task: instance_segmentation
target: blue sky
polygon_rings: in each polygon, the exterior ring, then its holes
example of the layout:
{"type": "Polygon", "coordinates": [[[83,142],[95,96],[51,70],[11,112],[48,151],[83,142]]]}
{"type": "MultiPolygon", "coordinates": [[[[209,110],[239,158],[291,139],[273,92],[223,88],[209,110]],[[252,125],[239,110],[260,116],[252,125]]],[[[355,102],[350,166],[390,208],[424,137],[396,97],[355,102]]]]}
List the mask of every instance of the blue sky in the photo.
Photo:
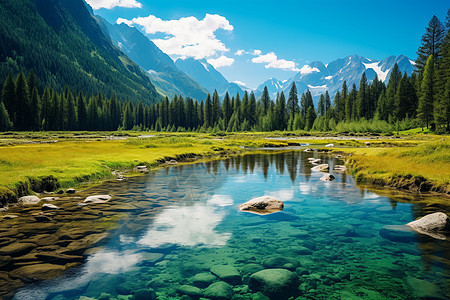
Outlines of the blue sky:
{"type": "Polygon", "coordinates": [[[197,0],[86,0],[95,9],[95,13],[114,23],[119,19],[141,30],[163,50],[173,58],[187,56],[206,59],[211,63],[230,81],[241,81],[251,88],[255,88],[261,83],[271,77],[283,80],[290,78],[306,64],[318,60],[324,63],[353,54],[379,60],[391,55],[403,54],[414,60],[420,39],[434,13],[443,23],[450,5],[450,1],[443,0],[399,1],[391,0],[363,1],[312,0],[262,1],[230,0],[225,1],[197,0]]]}

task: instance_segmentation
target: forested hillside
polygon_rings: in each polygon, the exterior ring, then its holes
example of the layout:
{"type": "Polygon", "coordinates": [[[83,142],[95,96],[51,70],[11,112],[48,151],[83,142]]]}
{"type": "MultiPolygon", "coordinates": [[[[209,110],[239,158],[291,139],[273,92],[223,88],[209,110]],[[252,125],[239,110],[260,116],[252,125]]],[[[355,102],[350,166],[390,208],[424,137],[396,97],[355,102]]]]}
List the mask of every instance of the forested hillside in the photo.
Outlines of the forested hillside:
{"type": "Polygon", "coordinates": [[[119,99],[128,99],[134,102],[142,101],[143,103],[150,104],[160,100],[160,96],[146,74],[122,52],[113,46],[109,40],[104,36],[97,23],[90,15],[82,0],[1,0],[0,5],[0,77],[2,81],[10,74],[16,77],[19,72],[29,73],[32,69],[40,80],[36,87],[41,94],[45,85],[61,92],[65,85],[75,91],[82,91],[88,95],[102,94],[109,97],[116,94],[119,99]]]}

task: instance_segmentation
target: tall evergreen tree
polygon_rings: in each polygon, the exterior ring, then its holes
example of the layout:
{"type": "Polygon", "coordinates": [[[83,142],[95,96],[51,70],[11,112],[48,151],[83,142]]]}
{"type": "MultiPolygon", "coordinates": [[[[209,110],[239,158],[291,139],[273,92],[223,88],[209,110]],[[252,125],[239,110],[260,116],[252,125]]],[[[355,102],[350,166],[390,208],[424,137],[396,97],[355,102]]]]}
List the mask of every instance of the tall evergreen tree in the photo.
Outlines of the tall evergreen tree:
{"type": "Polygon", "coordinates": [[[416,67],[419,73],[423,73],[428,59],[430,55],[433,56],[434,62],[433,60],[434,65],[440,58],[440,49],[443,38],[445,34],[445,28],[437,17],[434,14],[429,23],[425,33],[422,37],[421,41],[421,45],[417,52],[416,67]]]}
{"type": "Polygon", "coordinates": [[[331,107],[331,103],[330,96],[328,92],[328,89],[325,93],[325,113],[328,114],[331,107]]]}
{"type": "Polygon", "coordinates": [[[215,90],[213,94],[212,103],[212,125],[210,126],[214,126],[219,120],[222,116],[221,115],[221,109],[219,96],[217,90],[215,90]]]}
{"type": "Polygon", "coordinates": [[[345,104],[345,117],[346,121],[349,121],[353,120],[353,108],[355,104],[356,100],[357,92],[356,86],[357,85],[353,84],[351,89],[346,99],[345,104]]]}
{"type": "Polygon", "coordinates": [[[298,94],[295,82],[293,82],[290,90],[288,99],[287,104],[287,113],[289,117],[293,119],[295,118],[295,114],[299,112],[299,106],[298,102],[299,102],[298,98],[298,94]]]}
{"type": "Polygon", "coordinates": [[[212,117],[213,112],[212,103],[210,95],[208,94],[206,101],[205,99],[204,110],[204,124],[205,128],[213,127],[214,126],[213,119],[213,115],[212,117]]]}
{"type": "Polygon", "coordinates": [[[12,129],[12,123],[10,120],[8,112],[5,107],[2,101],[0,101],[0,131],[7,131],[12,129]]]}
{"type": "Polygon", "coordinates": [[[317,111],[318,115],[321,116],[325,115],[325,99],[324,94],[321,94],[319,98],[318,106],[317,111]]]}
{"type": "Polygon", "coordinates": [[[233,110],[231,106],[231,103],[230,98],[228,92],[226,92],[222,105],[222,113],[224,122],[224,126],[227,127],[230,119],[233,112],[233,110]]]}
{"type": "Polygon", "coordinates": [[[29,127],[26,129],[32,129],[30,130],[36,131],[40,129],[41,121],[40,123],[41,109],[41,102],[40,97],[38,93],[38,91],[36,87],[34,87],[31,94],[30,105],[30,106],[29,127]]]}
{"type": "Polygon", "coordinates": [[[314,104],[313,102],[312,95],[309,89],[304,93],[302,94],[301,99],[301,108],[300,110],[303,117],[304,117],[305,119],[308,108],[312,106],[314,109],[314,104]]]}
{"type": "Polygon", "coordinates": [[[364,118],[368,119],[369,109],[368,104],[367,89],[368,87],[367,82],[367,78],[365,72],[364,72],[361,78],[359,89],[356,100],[356,109],[358,118],[364,118]]]}
{"type": "Polygon", "coordinates": [[[1,98],[4,104],[6,110],[8,111],[10,119],[13,123],[15,120],[14,112],[15,91],[15,83],[11,75],[8,75],[5,81],[2,89],[1,98]]]}
{"type": "Polygon", "coordinates": [[[423,125],[425,124],[428,129],[433,116],[434,91],[434,59],[432,55],[430,55],[425,66],[423,74],[423,78],[421,84],[421,91],[418,104],[417,115],[419,122],[423,125]]]}
{"type": "Polygon", "coordinates": [[[270,98],[267,86],[265,86],[263,92],[261,96],[261,101],[263,109],[263,110],[262,114],[265,115],[267,114],[269,108],[270,102],[270,98]]]}
{"type": "Polygon", "coordinates": [[[256,118],[256,99],[254,94],[253,91],[250,94],[249,102],[248,115],[249,119],[248,120],[251,128],[252,127],[256,124],[257,121],[256,118]]]}
{"type": "Polygon", "coordinates": [[[286,101],[285,96],[283,90],[277,98],[276,109],[276,113],[275,113],[277,120],[277,124],[276,126],[278,130],[285,130],[286,128],[286,101]]]}
{"type": "Polygon", "coordinates": [[[15,125],[18,130],[24,130],[28,129],[29,121],[31,112],[29,92],[26,78],[23,72],[21,71],[17,77],[15,86],[16,86],[14,103],[13,106],[13,110],[15,113],[15,122],[14,120],[15,125]]]}

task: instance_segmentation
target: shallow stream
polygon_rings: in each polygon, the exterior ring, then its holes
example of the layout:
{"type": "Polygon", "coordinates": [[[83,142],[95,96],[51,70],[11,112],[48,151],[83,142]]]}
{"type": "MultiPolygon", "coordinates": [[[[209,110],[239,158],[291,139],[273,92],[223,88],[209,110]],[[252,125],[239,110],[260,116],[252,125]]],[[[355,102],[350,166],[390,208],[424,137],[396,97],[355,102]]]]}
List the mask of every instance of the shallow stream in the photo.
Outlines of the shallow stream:
{"type": "Polygon", "coordinates": [[[386,229],[385,225],[403,225],[429,212],[418,205],[398,202],[357,187],[352,177],[341,173],[334,173],[336,179],[330,183],[319,180],[323,173],[311,171],[310,157],[317,157],[331,166],[344,163],[328,155],[309,152],[293,151],[284,153],[251,154],[219,161],[171,167],[122,182],[111,182],[97,188],[99,193],[111,193],[114,201],[127,202],[137,207],[113,234],[111,238],[93,253],[82,266],[70,270],[62,277],[37,284],[31,284],[18,291],[14,299],[133,299],[151,299],[156,295],[157,299],[187,299],[231,297],[235,299],[267,299],[254,285],[252,289],[248,286],[250,275],[265,269],[286,269],[294,273],[298,281],[298,290],[289,294],[276,296],[265,290],[260,290],[275,299],[291,296],[296,299],[448,299],[450,295],[450,243],[412,232],[386,229]],[[265,195],[275,196],[286,205],[282,212],[262,216],[239,211],[237,206],[251,199],[265,195]],[[228,285],[215,285],[215,292],[207,286],[224,280],[228,285]]]}

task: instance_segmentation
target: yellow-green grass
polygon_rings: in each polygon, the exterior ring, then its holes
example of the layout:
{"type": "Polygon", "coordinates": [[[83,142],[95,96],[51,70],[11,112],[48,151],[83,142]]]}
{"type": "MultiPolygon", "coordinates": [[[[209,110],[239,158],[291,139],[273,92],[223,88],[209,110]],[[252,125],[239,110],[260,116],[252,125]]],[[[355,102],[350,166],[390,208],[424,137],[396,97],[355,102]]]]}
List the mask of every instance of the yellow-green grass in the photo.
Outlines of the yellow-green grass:
{"type": "Polygon", "coordinates": [[[246,151],[241,148],[283,147],[308,143],[317,148],[330,143],[335,144],[335,149],[355,154],[352,158],[352,167],[363,175],[384,179],[399,175],[422,176],[441,185],[447,185],[450,177],[449,138],[441,142],[441,137],[430,135],[417,135],[399,139],[384,137],[370,140],[371,146],[365,148],[365,137],[352,137],[340,138],[324,136],[317,137],[305,136],[305,132],[235,133],[220,133],[216,134],[198,133],[116,132],[67,132],[23,133],[12,132],[0,134],[0,187],[14,188],[17,183],[27,181],[30,176],[34,178],[51,175],[55,176],[62,187],[74,186],[81,183],[89,183],[112,177],[111,171],[130,169],[142,163],[155,168],[164,157],[174,157],[188,153],[207,157],[246,151]],[[138,138],[141,134],[154,136],[146,138],[138,138]],[[273,139],[273,138],[287,137],[287,139],[273,139]]]}
{"type": "Polygon", "coordinates": [[[409,179],[419,178],[431,182],[434,187],[441,191],[450,191],[450,142],[449,138],[435,139],[427,142],[421,141],[417,146],[403,147],[390,147],[386,148],[378,147],[374,147],[347,149],[342,150],[352,154],[349,165],[353,170],[357,180],[364,182],[370,182],[384,184],[395,184],[400,178],[409,179]]]}
{"type": "MultiPolygon", "coordinates": [[[[174,157],[181,154],[190,153],[204,155],[213,152],[213,147],[209,141],[187,137],[156,137],[158,138],[117,140],[83,141],[64,141],[48,144],[22,144],[0,147],[0,186],[10,186],[29,177],[35,177],[53,175],[57,178],[63,186],[88,179],[93,179],[105,177],[115,169],[128,169],[140,164],[155,165],[157,161],[166,157],[174,157]]],[[[223,144],[219,141],[214,141],[214,145],[223,144]]]]}

